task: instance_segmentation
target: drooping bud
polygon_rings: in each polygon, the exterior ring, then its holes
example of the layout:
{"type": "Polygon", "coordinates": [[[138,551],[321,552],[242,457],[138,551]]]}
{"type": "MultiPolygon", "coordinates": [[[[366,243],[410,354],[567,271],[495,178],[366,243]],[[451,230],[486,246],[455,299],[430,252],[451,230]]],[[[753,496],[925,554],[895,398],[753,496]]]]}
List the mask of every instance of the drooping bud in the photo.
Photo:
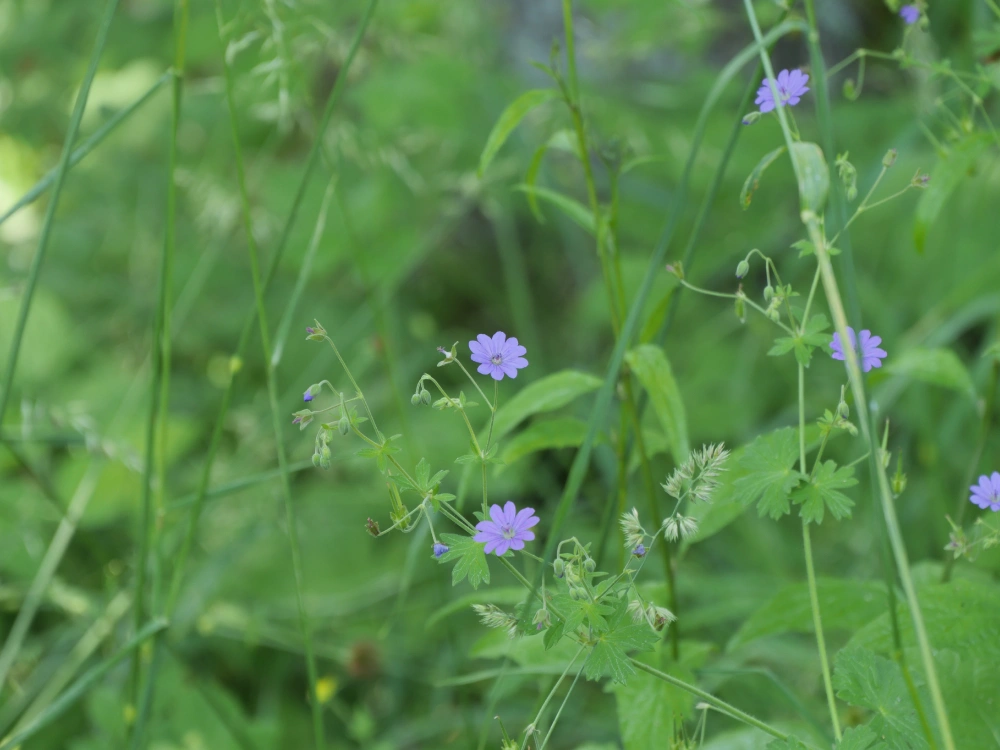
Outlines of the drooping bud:
{"type": "Polygon", "coordinates": [[[897,158],[897,150],[893,148],[890,148],[883,157],[882,164],[885,168],[889,168],[893,166],[897,158]]]}
{"type": "Polygon", "coordinates": [[[594,560],[588,557],[584,562],[584,569],[588,572],[593,572],[596,568],[596,564],[594,560]]]}
{"type": "Polygon", "coordinates": [[[338,430],[342,436],[346,436],[350,430],[350,421],[346,415],[342,416],[338,423],[338,430]]]}
{"type": "Polygon", "coordinates": [[[422,389],[420,392],[419,397],[423,404],[430,405],[431,401],[431,393],[426,389],[422,389]]]}
{"type": "Polygon", "coordinates": [[[736,270],[736,274],[737,278],[744,278],[749,271],[750,267],[748,261],[744,259],[739,262],[736,270]]]}
{"type": "Polygon", "coordinates": [[[554,574],[556,578],[563,578],[565,573],[565,562],[561,559],[556,559],[553,563],[553,568],[554,574]]]}
{"type": "Polygon", "coordinates": [[[421,395],[415,392],[411,397],[411,405],[418,406],[421,402],[421,395]]]}
{"type": "Polygon", "coordinates": [[[762,114],[758,111],[753,111],[744,116],[741,121],[743,125],[747,126],[753,124],[759,120],[762,114]]]}

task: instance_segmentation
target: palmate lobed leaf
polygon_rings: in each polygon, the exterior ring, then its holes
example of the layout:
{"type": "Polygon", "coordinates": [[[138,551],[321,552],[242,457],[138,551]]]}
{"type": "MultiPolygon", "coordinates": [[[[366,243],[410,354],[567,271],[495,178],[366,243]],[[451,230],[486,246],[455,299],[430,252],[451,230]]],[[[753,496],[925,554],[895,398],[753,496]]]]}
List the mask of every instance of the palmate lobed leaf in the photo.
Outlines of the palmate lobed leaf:
{"type": "Polygon", "coordinates": [[[474,541],[471,537],[448,533],[440,535],[443,542],[449,546],[449,551],[440,557],[441,562],[455,561],[455,565],[452,571],[452,584],[456,585],[466,578],[475,590],[481,582],[489,583],[490,575],[483,544],[474,541]]]}
{"type": "Polygon", "coordinates": [[[790,512],[790,496],[792,491],[805,475],[792,468],[798,456],[797,432],[792,428],[783,428],[774,432],[760,436],[747,446],[739,463],[748,473],[735,482],[734,487],[737,499],[746,506],[758,502],[758,513],[776,519],[790,512]]]}
{"type": "Polygon", "coordinates": [[[815,476],[793,492],[791,498],[794,503],[801,504],[800,515],[806,522],[822,523],[825,509],[829,509],[830,513],[838,520],[850,517],[854,502],[839,490],[856,485],[853,467],[837,467],[835,461],[826,461],[821,464],[815,476]]]}
{"type": "Polygon", "coordinates": [[[622,599],[608,620],[609,630],[599,635],[585,664],[584,673],[588,679],[597,680],[604,676],[610,676],[614,683],[626,684],[629,678],[637,672],[628,658],[627,651],[649,651],[661,637],[652,631],[646,623],[633,624],[626,614],[627,603],[622,599]]]}

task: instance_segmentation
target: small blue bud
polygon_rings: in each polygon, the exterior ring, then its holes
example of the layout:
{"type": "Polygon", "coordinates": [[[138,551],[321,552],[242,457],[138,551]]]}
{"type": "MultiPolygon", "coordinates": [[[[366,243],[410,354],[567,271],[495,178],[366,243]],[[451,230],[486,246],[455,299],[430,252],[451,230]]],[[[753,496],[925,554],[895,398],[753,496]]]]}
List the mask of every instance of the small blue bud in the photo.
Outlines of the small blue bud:
{"type": "Polygon", "coordinates": [[[449,551],[449,547],[441,543],[435,543],[433,546],[433,553],[435,558],[440,558],[449,551]]]}
{"type": "Polygon", "coordinates": [[[308,389],[304,392],[303,399],[304,402],[308,402],[312,401],[314,397],[313,396],[311,392],[311,389],[308,389]]]}
{"type": "Polygon", "coordinates": [[[646,554],[646,549],[644,545],[640,543],[633,551],[633,555],[640,558],[644,557],[646,554]]]}

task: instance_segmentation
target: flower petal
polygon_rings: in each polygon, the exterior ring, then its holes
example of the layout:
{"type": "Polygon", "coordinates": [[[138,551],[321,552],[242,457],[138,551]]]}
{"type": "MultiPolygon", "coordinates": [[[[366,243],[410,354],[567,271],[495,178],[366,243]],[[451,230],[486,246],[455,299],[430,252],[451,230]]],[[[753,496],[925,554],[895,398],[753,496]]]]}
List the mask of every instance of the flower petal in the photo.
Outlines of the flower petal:
{"type": "Polygon", "coordinates": [[[499,331],[493,335],[492,340],[493,352],[498,353],[502,352],[506,339],[506,333],[499,331]]]}
{"type": "Polygon", "coordinates": [[[510,539],[510,548],[514,550],[521,550],[524,548],[525,544],[523,540],[516,538],[510,539]]]}
{"type": "Polygon", "coordinates": [[[519,369],[528,366],[528,362],[525,358],[521,357],[516,357],[509,360],[505,360],[505,364],[512,366],[519,369]]]}
{"type": "Polygon", "coordinates": [[[493,350],[492,347],[492,339],[484,334],[477,335],[477,340],[483,348],[483,349],[487,354],[491,354],[493,350]]]}
{"type": "Polygon", "coordinates": [[[477,372],[481,374],[490,374],[495,367],[491,362],[486,362],[478,366],[477,372]]]}
{"type": "Polygon", "coordinates": [[[511,501],[507,501],[504,506],[503,510],[504,514],[504,523],[509,525],[513,523],[517,514],[516,505],[511,501]]]}
{"type": "Polygon", "coordinates": [[[534,532],[528,531],[524,531],[518,533],[515,538],[525,541],[531,541],[535,539],[535,535],[534,532]]]}
{"type": "Polygon", "coordinates": [[[501,539],[499,543],[496,546],[494,551],[497,556],[501,556],[507,552],[510,547],[511,540],[505,539],[501,539]]]}
{"type": "MultiPolygon", "coordinates": [[[[503,537],[494,537],[487,542],[484,548],[484,551],[487,555],[495,551],[498,547],[506,543],[507,540],[503,539],[503,537]]],[[[497,552],[498,555],[503,553],[497,552]]]]}
{"type": "Polygon", "coordinates": [[[469,341],[469,347],[474,359],[477,356],[485,356],[488,360],[488,353],[482,344],[478,341],[469,341]]]}
{"type": "Polygon", "coordinates": [[[490,362],[490,357],[486,354],[473,353],[471,356],[471,360],[476,363],[485,364],[490,362]]]}
{"type": "Polygon", "coordinates": [[[785,69],[778,73],[777,79],[777,83],[780,88],[787,88],[789,80],[790,74],[789,70],[785,69]]]}
{"type": "Polygon", "coordinates": [[[494,523],[499,527],[503,525],[506,521],[506,516],[503,510],[499,504],[493,504],[490,508],[490,516],[494,523]]]}
{"type": "Polygon", "coordinates": [[[1000,472],[994,471],[991,476],[991,480],[993,491],[998,495],[1000,495],[1000,472]]]}
{"type": "MultiPolygon", "coordinates": [[[[516,378],[517,374],[517,368],[507,363],[503,363],[500,367],[507,376],[511,378],[516,378]]],[[[497,378],[498,380],[503,378],[497,378]]]]}
{"type": "Polygon", "coordinates": [[[514,524],[516,528],[520,528],[522,523],[525,521],[535,513],[534,509],[530,507],[526,507],[519,511],[514,519],[514,524]]]}
{"type": "Polygon", "coordinates": [[[492,365],[492,370],[490,373],[494,380],[499,381],[503,379],[504,375],[504,370],[500,366],[492,365]]]}

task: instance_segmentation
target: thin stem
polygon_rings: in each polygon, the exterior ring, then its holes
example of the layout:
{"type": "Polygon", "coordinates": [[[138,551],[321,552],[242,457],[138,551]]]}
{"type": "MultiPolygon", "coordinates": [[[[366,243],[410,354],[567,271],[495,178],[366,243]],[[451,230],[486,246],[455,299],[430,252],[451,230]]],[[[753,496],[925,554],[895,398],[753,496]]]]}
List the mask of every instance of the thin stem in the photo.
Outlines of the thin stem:
{"type": "MultiPolygon", "coordinates": [[[[322,707],[317,694],[318,675],[312,642],[311,625],[303,597],[303,571],[295,508],[292,498],[282,427],[282,418],[277,391],[277,378],[272,353],[269,328],[264,300],[264,286],[259,266],[258,250],[254,236],[250,203],[242,154],[233,89],[232,71],[223,49],[223,64],[225,76],[225,89],[231,129],[243,220],[256,304],[264,362],[267,363],[266,380],[276,451],[281,477],[282,498],[286,512],[286,523],[291,549],[295,596],[306,660],[315,747],[320,750],[325,746],[322,707]]],[[[225,40],[222,1],[216,0],[216,14],[220,40],[225,40]]],[[[353,385],[357,386],[345,364],[345,371],[353,385]]],[[[339,360],[341,355],[330,340],[339,360]]],[[[373,428],[379,433],[372,418],[373,428]]]]}
{"type": "MultiPolygon", "coordinates": [[[[537,727],[545,710],[565,677],[573,665],[586,648],[586,645],[583,644],[568,664],[551,689],[537,712],[533,721],[531,722],[530,727],[537,727]]],[[[531,735],[527,732],[521,746],[521,750],[525,750],[531,735]]]]}
{"type": "Polygon", "coordinates": [[[12,390],[14,377],[27,320],[39,278],[42,265],[47,251],[56,212],[70,164],[73,148],[99,62],[107,40],[110,27],[120,0],[108,0],[100,24],[88,67],[75,102],[68,129],[66,134],[51,196],[40,231],[38,244],[29,269],[27,281],[23,291],[9,351],[3,381],[0,385],[0,424],[2,424],[12,390]]]}
{"type": "MultiPolygon", "coordinates": [[[[869,461],[879,486],[879,497],[896,566],[908,604],[931,698],[946,750],[956,750],[931,648],[912,578],[908,559],[887,477],[872,451],[869,461]]],[[[843,340],[848,340],[846,315],[818,217],[812,210],[802,211],[802,219],[806,226],[820,266],[824,288],[837,330],[843,340]]],[[[869,413],[856,352],[849,347],[846,353],[846,365],[859,415],[862,431],[869,446],[873,445],[869,413]]],[[[743,1],[755,37],[760,48],[761,60],[769,77],[774,81],[774,73],[769,56],[763,46],[763,39],[751,0],[743,1]]],[[[789,151],[792,154],[792,140],[784,114],[784,108],[776,108],[789,151]]],[[[799,186],[803,184],[798,162],[792,158],[792,164],[799,186]]],[[[811,0],[807,0],[807,8],[811,8],[811,0]]]]}
{"type": "MultiPolygon", "coordinates": [[[[705,289],[694,285],[688,282],[684,279],[680,279],[680,283],[685,287],[703,295],[729,299],[737,299],[741,297],[748,306],[756,310],[767,318],[766,311],[744,294],[738,294],[717,292],[705,289]]],[[[791,336],[795,337],[796,333],[793,329],[778,320],[771,320],[783,330],[791,336]]]]}
{"type": "Polygon", "coordinates": [[[582,667],[578,670],[573,682],[570,687],[559,708],[538,750],[543,750],[547,744],[570,697],[578,681],[581,674],[583,673],[584,665],[580,665],[582,667]]]}

